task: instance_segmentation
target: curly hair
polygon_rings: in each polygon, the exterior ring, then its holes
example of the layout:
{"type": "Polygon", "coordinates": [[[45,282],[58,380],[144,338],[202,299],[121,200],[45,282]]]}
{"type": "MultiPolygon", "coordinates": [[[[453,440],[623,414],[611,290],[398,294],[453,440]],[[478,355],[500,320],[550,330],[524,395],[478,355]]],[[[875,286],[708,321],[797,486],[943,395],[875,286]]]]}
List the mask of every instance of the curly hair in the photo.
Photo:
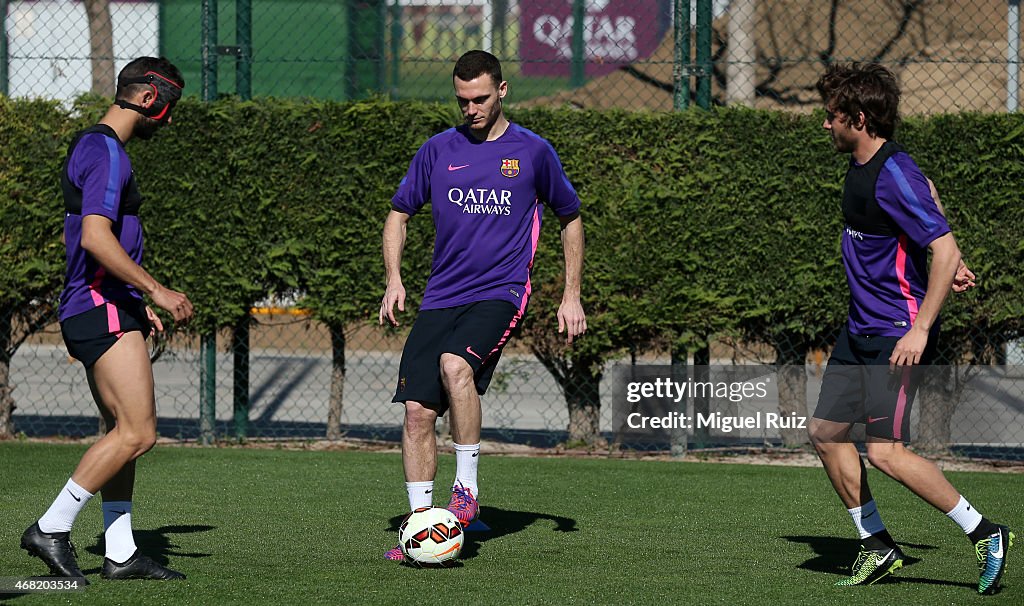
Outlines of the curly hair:
{"type": "Polygon", "coordinates": [[[900,89],[896,77],[888,68],[876,63],[853,63],[848,65],[842,64],[832,64],[817,81],[816,88],[829,111],[842,113],[855,120],[859,113],[864,113],[865,128],[870,135],[891,139],[900,120],[898,109],[900,97],[900,89]]]}

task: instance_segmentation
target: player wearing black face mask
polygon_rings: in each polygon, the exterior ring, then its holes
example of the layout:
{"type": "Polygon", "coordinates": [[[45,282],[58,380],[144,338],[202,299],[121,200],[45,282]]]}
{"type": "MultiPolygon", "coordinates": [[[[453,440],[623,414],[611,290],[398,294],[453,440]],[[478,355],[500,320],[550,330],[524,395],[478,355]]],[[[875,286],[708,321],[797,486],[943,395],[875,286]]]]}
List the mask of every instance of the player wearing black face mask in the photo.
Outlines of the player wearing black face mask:
{"type": "Polygon", "coordinates": [[[187,321],[194,311],[186,294],[168,289],[154,279],[142,268],[143,234],[138,214],[142,200],[124,144],[134,137],[148,138],[159,128],[170,123],[173,106],[180,98],[184,81],[176,67],[164,58],[143,57],[130,62],[119,74],[116,98],[100,122],[74,136],[61,175],[65,205],[64,234],[67,262],[65,286],[60,298],[59,321],[69,354],[83,363],[93,396],[107,427],[107,433],[90,447],[47,511],[22,534],[21,547],[45,562],[55,576],[82,577],[70,539],[71,527],[80,511],[94,494],[102,491],[105,553],[101,576],[108,579],[181,579],[185,576],[154,561],[137,550],[131,524],[136,460],[155,444],[156,420],[152,368],[145,339],[154,331],[163,331],[161,321],[145,303],[144,296],[179,322],[187,321]]]}

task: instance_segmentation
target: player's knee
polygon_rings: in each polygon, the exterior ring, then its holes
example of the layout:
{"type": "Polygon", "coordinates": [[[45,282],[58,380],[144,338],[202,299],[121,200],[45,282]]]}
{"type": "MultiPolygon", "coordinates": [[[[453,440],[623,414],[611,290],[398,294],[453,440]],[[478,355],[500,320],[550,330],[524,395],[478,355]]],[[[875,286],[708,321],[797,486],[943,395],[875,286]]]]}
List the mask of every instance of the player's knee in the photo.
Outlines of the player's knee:
{"type": "Polygon", "coordinates": [[[445,384],[449,385],[464,384],[472,381],[473,375],[473,371],[467,361],[461,357],[450,353],[446,353],[441,356],[440,364],[442,376],[445,384]]]}
{"type": "Polygon", "coordinates": [[[815,427],[813,424],[808,428],[808,436],[812,444],[816,449],[820,451],[820,446],[825,442],[823,434],[820,428],[815,427]]]}
{"type": "Polygon", "coordinates": [[[133,460],[141,456],[150,450],[155,446],[157,439],[155,429],[151,430],[146,429],[129,432],[122,432],[121,438],[124,448],[132,453],[131,457],[133,460]]]}
{"type": "Polygon", "coordinates": [[[894,475],[894,468],[892,459],[886,456],[877,454],[873,455],[869,454],[868,459],[872,466],[890,476],[894,475]]]}
{"type": "Polygon", "coordinates": [[[407,402],[405,420],[406,428],[409,433],[415,435],[421,433],[433,433],[438,413],[434,410],[424,406],[417,402],[407,402]]]}
{"type": "Polygon", "coordinates": [[[823,450],[827,451],[828,445],[835,442],[835,431],[817,419],[812,418],[808,427],[808,435],[812,444],[819,453],[823,455],[823,450]]]}

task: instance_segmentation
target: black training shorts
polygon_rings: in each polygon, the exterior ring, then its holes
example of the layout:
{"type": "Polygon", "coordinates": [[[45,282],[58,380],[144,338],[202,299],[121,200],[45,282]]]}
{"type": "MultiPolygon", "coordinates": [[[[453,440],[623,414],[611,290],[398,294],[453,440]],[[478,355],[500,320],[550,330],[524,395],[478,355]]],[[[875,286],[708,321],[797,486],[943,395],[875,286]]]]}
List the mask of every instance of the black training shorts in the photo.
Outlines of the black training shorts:
{"type": "Polygon", "coordinates": [[[144,302],[136,299],[107,302],[91,310],[66,318],[61,324],[61,332],[69,354],[89,368],[127,332],[136,331],[142,332],[144,338],[150,334],[152,328],[147,316],[144,302]]]}
{"type": "Polygon", "coordinates": [[[852,334],[844,327],[831,354],[823,378],[822,387],[814,414],[815,418],[846,424],[864,423],[867,436],[906,442],[910,440],[910,419],[913,400],[927,367],[935,357],[938,330],[933,329],[919,365],[900,367],[890,373],[889,360],[900,337],[865,336],[852,334]]]}
{"type": "Polygon", "coordinates": [[[403,350],[394,402],[415,401],[438,406],[442,415],[447,410],[449,403],[443,387],[440,371],[441,354],[450,353],[464,358],[473,370],[477,392],[483,395],[489,384],[502,349],[521,316],[517,307],[508,301],[487,300],[450,308],[421,310],[415,321],[403,350]]]}

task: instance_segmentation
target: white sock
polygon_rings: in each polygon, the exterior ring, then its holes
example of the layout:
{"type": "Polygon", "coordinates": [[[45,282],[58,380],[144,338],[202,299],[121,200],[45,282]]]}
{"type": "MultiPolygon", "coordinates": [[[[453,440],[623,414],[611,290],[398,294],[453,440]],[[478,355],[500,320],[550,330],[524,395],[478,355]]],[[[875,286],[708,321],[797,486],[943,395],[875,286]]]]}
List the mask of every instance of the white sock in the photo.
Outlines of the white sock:
{"type": "Polygon", "coordinates": [[[428,507],[432,506],[432,499],[433,481],[425,481],[423,482],[406,482],[407,493],[411,512],[421,507],[428,507]]]}
{"type": "Polygon", "coordinates": [[[69,479],[50,507],[38,521],[40,530],[45,533],[66,532],[70,531],[77,516],[93,495],[73,481],[69,479]]]}
{"type": "Polygon", "coordinates": [[[132,501],[106,501],[102,504],[104,524],[105,557],[116,563],[124,563],[134,554],[137,548],[133,534],[131,522],[132,501]]]}
{"type": "Polygon", "coordinates": [[[465,488],[469,489],[475,498],[479,499],[479,492],[477,478],[478,465],[480,449],[480,443],[468,445],[453,444],[456,454],[456,461],[457,467],[455,485],[460,484],[465,488]]]}
{"type": "Polygon", "coordinates": [[[968,501],[961,495],[958,504],[951,510],[945,514],[961,527],[965,533],[971,533],[977,528],[982,519],[982,514],[972,507],[968,501]]]}
{"type": "Polygon", "coordinates": [[[858,531],[861,540],[886,529],[873,499],[859,507],[850,509],[848,511],[858,531]]]}

